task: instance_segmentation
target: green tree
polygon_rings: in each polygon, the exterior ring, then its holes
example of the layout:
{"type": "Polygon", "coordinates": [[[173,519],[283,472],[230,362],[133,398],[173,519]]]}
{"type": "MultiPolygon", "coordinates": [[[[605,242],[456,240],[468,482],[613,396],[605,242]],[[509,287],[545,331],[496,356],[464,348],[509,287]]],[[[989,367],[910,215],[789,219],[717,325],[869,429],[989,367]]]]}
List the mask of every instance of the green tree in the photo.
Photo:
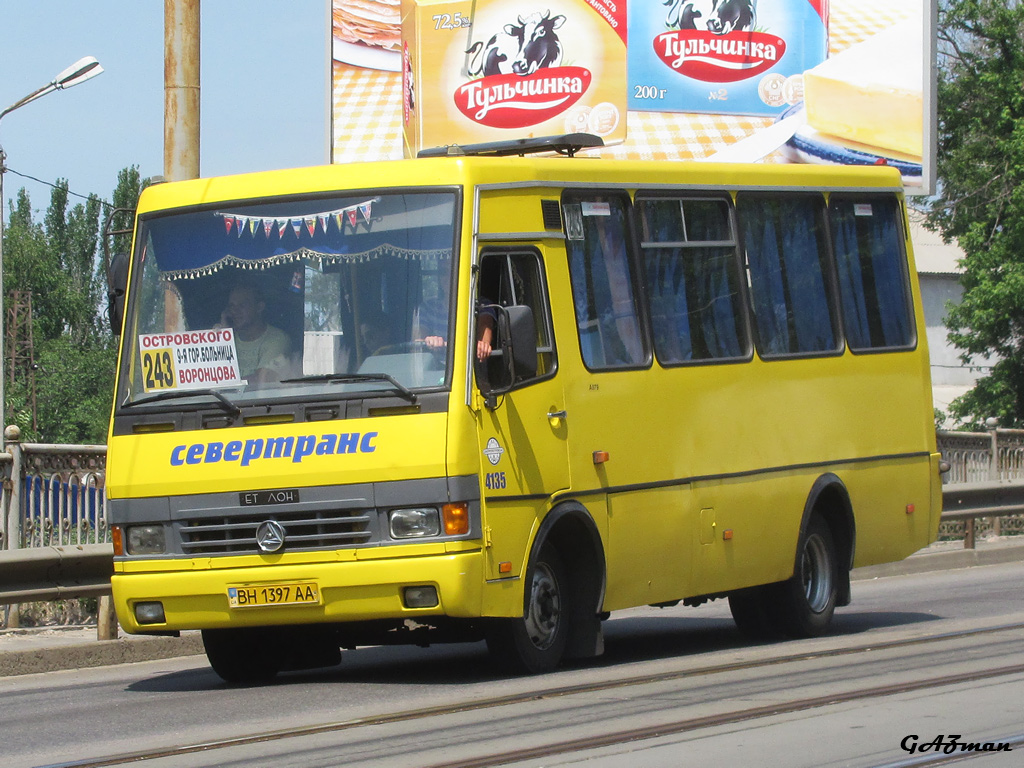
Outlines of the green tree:
{"type": "MultiPolygon", "coordinates": [[[[11,206],[9,221],[3,233],[4,273],[4,306],[8,314],[3,325],[5,334],[10,328],[9,320],[14,292],[27,290],[42,297],[48,297],[58,277],[55,266],[49,262],[49,249],[45,230],[42,225],[35,222],[30,200],[26,190],[21,188],[11,206]]],[[[29,370],[12,367],[10,361],[11,339],[8,334],[4,344],[4,361],[6,422],[20,426],[26,439],[36,439],[37,435],[31,430],[32,418],[29,370]]],[[[34,315],[33,328],[40,327],[34,315]]],[[[46,299],[42,298],[38,303],[45,307],[46,299]]]]}
{"type": "Polygon", "coordinates": [[[929,221],[948,240],[956,239],[964,252],[963,301],[950,310],[947,322],[951,339],[966,364],[992,354],[999,360],[973,390],[951,404],[951,414],[964,424],[975,426],[994,415],[1003,426],[1024,425],[1024,6],[1017,0],[949,0],[941,4],[939,17],[938,146],[937,174],[942,189],[930,208],[929,221]]]}
{"type": "MultiPolygon", "coordinates": [[[[44,332],[44,341],[68,336],[77,345],[93,345],[97,340],[97,309],[103,290],[102,283],[97,279],[96,260],[99,232],[100,203],[97,197],[91,195],[85,204],[79,204],[69,209],[67,181],[59,180],[51,195],[51,201],[44,223],[48,247],[46,266],[49,272],[45,279],[49,285],[50,294],[39,297],[45,301],[44,308],[33,308],[44,332]]],[[[33,285],[34,303],[36,291],[33,285]]]]}
{"type": "MultiPolygon", "coordinates": [[[[95,195],[69,208],[67,181],[60,180],[55,186],[42,225],[35,222],[27,193],[22,188],[11,208],[10,224],[4,233],[5,304],[11,308],[14,291],[28,291],[32,298],[34,371],[22,366],[12,371],[14,379],[7,388],[7,421],[21,426],[24,440],[53,443],[104,443],[113,389],[116,348],[106,315],[106,275],[101,250],[100,216],[103,205],[95,195]],[[37,418],[33,429],[31,398],[34,377],[37,418]]],[[[134,167],[121,171],[113,197],[117,206],[133,209],[144,183],[134,167]]],[[[112,207],[107,205],[105,227],[112,207]]],[[[129,216],[122,219],[130,226],[129,216]]]]}
{"type": "MultiPolygon", "coordinates": [[[[106,282],[111,259],[118,254],[128,254],[131,250],[135,208],[141,192],[151,181],[140,176],[137,165],[119,171],[117,184],[112,199],[112,204],[105,209],[103,220],[104,241],[103,246],[103,257],[98,265],[102,280],[106,282]]],[[[105,333],[111,334],[108,313],[103,311],[101,321],[105,333]]]]}

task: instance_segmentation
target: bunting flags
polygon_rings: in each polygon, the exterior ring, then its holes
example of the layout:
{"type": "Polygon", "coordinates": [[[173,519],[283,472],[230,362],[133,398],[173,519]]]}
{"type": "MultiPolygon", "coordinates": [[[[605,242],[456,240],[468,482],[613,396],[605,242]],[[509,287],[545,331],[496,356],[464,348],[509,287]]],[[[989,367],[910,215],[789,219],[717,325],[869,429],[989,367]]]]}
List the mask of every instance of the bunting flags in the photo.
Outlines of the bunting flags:
{"type": "Polygon", "coordinates": [[[304,245],[291,252],[276,254],[270,257],[255,259],[246,259],[227,254],[216,261],[184,270],[170,270],[161,272],[160,279],[166,281],[188,280],[199,279],[212,275],[227,267],[251,270],[261,270],[309,260],[319,265],[316,269],[322,269],[324,264],[360,264],[387,257],[410,261],[423,261],[450,260],[452,256],[452,248],[432,249],[410,249],[385,243],[368,250],[356,253],[324,253],[312,250],[304,245]]]}
{"type": "Polygon", "coordinates": [[[327,234],[329,222],[333,221],[338,230],[343,232],[346,221],[355,230],[360,220],[369,225],[372,219],[372,205],[381,198],[374,198],[355,205],[329,211],[285,217],[274,217],[252,216],[219,212],[215,214],[223,218],[226,234],[240,237],[247,232],[249,236],[255,236],[260,229],[268,239],[276,229],[279,238],[283,238],[290,228],[298,239],[304,230],[313,238],[318,227],[327,234]]]}

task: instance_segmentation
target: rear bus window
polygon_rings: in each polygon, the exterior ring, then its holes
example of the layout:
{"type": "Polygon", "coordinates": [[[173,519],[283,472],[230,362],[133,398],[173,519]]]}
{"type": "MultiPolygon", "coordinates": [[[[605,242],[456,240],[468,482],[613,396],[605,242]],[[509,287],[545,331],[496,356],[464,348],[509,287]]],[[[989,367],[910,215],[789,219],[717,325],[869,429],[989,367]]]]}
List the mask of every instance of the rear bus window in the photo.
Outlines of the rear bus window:
{"type": "Polygon", "coordinates": [[[737,197],[737,215],[749,273],[751,299],[758,350],[764,357],[834,353],[839,351],[839,337],[831,292],[828,245],[824,223],[824,199],[818,195],[793,195],[741,193],[737,197]]]}
{"type": "Polygon", "coordinates": [[[830,221],[839,282],[844,331],[850,348],[859,351],[875,349],[908,347],[914,344],[913,327],[901,229],[899,225],[899,206],[894,198],[882,196],[855,196],[832,195],[829,206],[830,221]]]}
{"type": "Polygon", "coordinates": [[[727,199],[664,199],[642,198],[637,200],[641,233],[641,245],[647,281],[655,351],[660,362],[668,364],[747,358],[749,347],[742,309],[740,266],[730,216],[730,205],[727,199]]]}

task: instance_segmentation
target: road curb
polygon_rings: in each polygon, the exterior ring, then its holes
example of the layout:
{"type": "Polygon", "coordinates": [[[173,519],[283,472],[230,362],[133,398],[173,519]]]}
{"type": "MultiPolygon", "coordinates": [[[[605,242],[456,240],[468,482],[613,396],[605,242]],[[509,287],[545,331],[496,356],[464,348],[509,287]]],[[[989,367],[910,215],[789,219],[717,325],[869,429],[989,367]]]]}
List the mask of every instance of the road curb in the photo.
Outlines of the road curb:
{"type": "Polygon", "coordinates": [[[128,637],[107,641],[96,641],[33,649],[14,650],[0,653],[0,677],[24,675],[62,670],[106,666],[194,655],[205,653],[199,632],[190,632],[178,637],[128,637]]]}
{"type": "Polygon", "coordinates": [[[978,566],[1024,561],[1024,542],[973,549],[960,549],[936,552],[921,552],[901,561],[857,568],[851,572],[851,580],[862,580],[883,577],[905,575],[978,566]]]}

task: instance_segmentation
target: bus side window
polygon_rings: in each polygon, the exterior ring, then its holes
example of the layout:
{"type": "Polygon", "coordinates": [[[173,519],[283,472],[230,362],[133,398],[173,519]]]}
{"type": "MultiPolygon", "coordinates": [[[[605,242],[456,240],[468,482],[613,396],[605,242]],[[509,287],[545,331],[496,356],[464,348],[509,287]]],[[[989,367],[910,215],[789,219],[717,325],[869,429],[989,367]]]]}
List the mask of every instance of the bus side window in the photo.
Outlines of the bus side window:
{"type": "Polygon", "coordinates": [[[741,288],[742,278],[736,243],[730,220],[731,207],[727,198],[684,198],[639,195],[636,204],[656,355],[661,363],[669,365],[694,362],[748,359],[750,348],[744,314],[741,288]]]}
{"type": "MultiPolygon", "coordinates": [[[[473,337],[478,340],[481,317],[494,318],[494,310],[489,310],[488,306],[528,306],[532,313],[536,330],[537,356],[537,374],[530,376],[518,376],[515,382],[507,382],[507,369],[496,353],[482,366],[477,366],[478,377],[486,376],[490,386],[503,388],[525,384],[553,374],[556,366],[556,358],[545,279],[539,254],[535,251],[485,251],[481,257],[477,297],[477,328],[473,337]]],[[[496,336],[492,342],[492,349],[500,351],[502,340],[496,336]]]]}
{"type": "Polygon", "coordinates": [[[630,257],[629,207],[628,198],[617,194],[583,196],[567,192],[563,202],[571,283],[581,351],[584,363],[589,370],[636,368],[645,366],[649,359],[641,329],[636,294],[633,261],[630,257]]]}
{"type": "Polygon", "coordinates": [[[828,354],[840,351],[840,341],[831,290],[832,280],[824,216],[824,199],[818,194],[796,194],[791,196],[742,192],[737,195],[736,211],[749,272],[751,300],[758,352],[767,357],[803,354],[828,354]]]}
{"type": "Polygon", "coordinates": [[[901,231],[898,220],[899,207],[894,196],[849,196],[832,194],[829,205],[829,214],[838,274],[845,335],[851,350],[866,350],[887,348],[905,348],[913,345],[915,340],[901,231]]]}

